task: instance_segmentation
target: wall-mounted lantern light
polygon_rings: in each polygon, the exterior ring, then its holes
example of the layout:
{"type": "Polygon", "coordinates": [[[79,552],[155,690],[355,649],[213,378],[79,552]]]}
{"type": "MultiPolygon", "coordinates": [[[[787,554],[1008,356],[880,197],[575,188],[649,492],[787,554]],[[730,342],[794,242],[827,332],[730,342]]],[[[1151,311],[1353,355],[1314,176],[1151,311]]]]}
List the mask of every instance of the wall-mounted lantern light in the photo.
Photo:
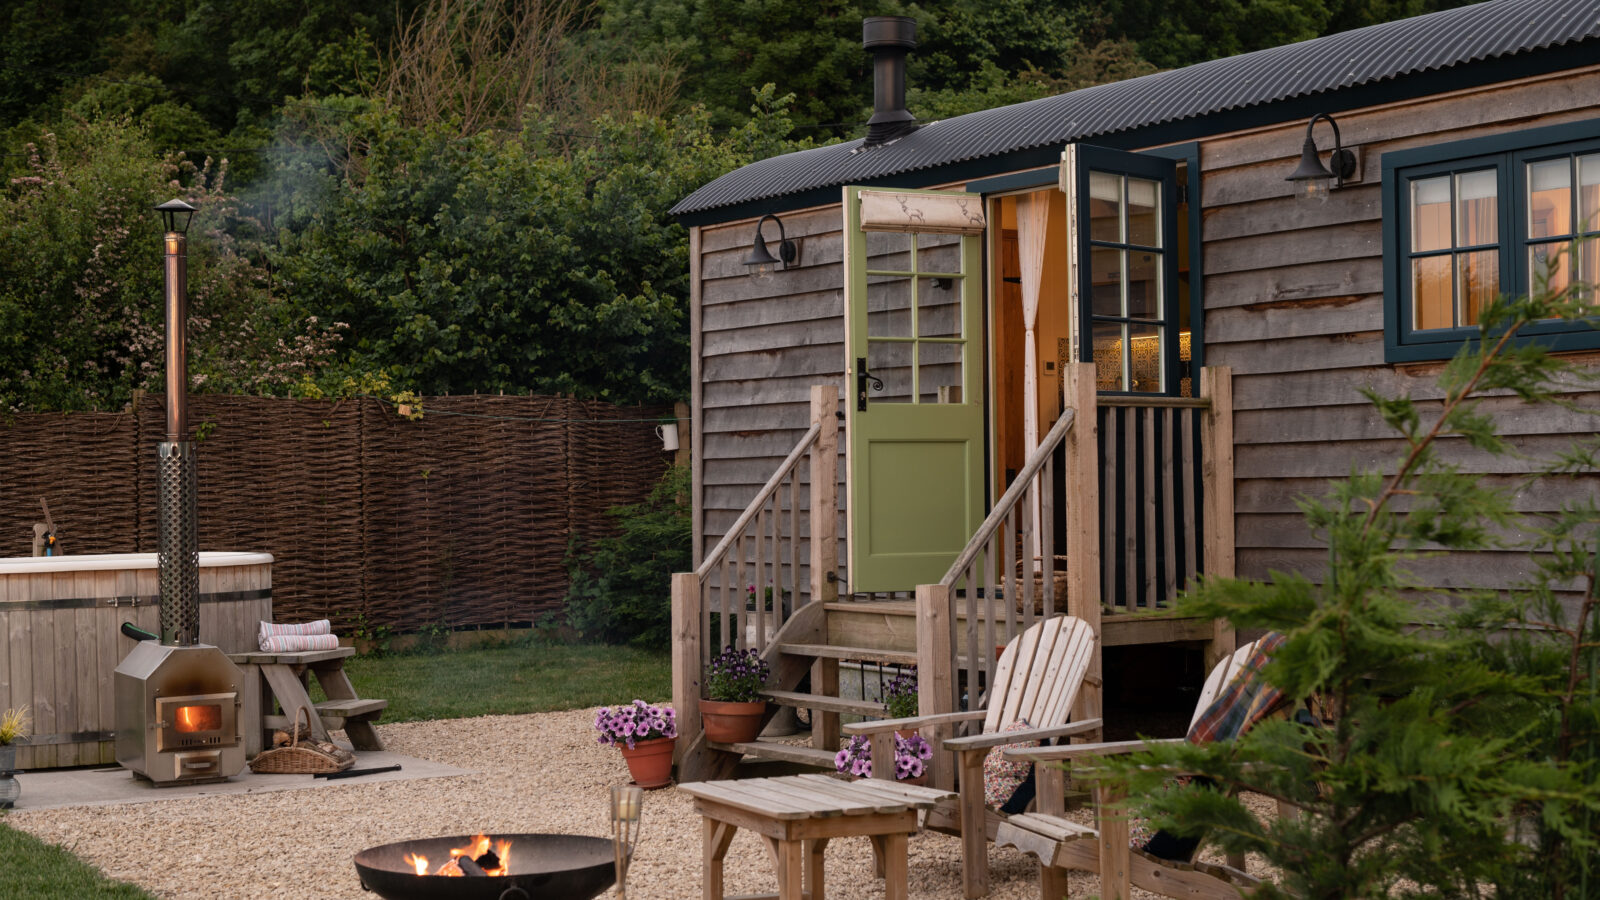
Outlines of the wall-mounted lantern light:
{"type": "Polygon", "coordinates": [[[1296,169],[1286,180],[1296,183],[1298,197],[1308,200],[1326,201],[1332,188],[1343,188],[1345,178],[1355,175],[1356,163],[1354,152],[1341,146],[1339,129],[1334,119],[1329,114],[1316,114],[1308,123],[1301,161],[1296,169]],[[1312,132],[1318,119],[1327,121],[1334,130],[1334,147],[1329,157],[1329,165],[1323,166],[1312,132]]]}
{"type": "Polygon", "coordinates": [[[782,222],[777,216],[770,214],[764,216],[758,221],[752,250],[743,263],[753,268],[753,274],[758,278],[769,278],[775,266],[781,265],[785,270],[797,260],[798,250],[795,242],[786,239],[782,222]],[[778,257],[774,257],[768,249],[761,229],[765,222],[770,219],[778,225],[779,231],[778,257]]]}

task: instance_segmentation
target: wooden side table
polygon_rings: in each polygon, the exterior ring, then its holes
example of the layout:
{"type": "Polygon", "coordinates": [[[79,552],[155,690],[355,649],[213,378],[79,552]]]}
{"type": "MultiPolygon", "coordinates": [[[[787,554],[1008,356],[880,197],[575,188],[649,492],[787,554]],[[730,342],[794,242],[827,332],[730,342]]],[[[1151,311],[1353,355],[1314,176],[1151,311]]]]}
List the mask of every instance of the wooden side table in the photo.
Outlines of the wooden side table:
{"type": "Polygon", "coordinates": [[[355,653],[354,648],[343,647],[331,650],[273,653],[258,652],[230,654],[229,658],[243,671],[241,720],[246,723],[245,748],[248,757],[263,750],[267,729],[293,727],[294,713],[300,706],[312,710],[311,725],[314,739],[326,741],[330,730],[343,728],[356,750],[384,750],[384,746],[373,724],[387,706],[387,700],[359,698],[343,668],[344,660],[355,653]],[[328,700],[313,704],[309,694],[309,681],[314,675],[328,700]],[[283,715],[271,714],[274,701],[283,711],[283,715]]]}
{"type": "Polygon", "coordinates": [[[703,900],[724,900],[723,867],[729,845],[738,827],[760,833],[775,856],[779,888],[777,900],[824,900],[823,852],[831,838],[861,836],[870,838],[884,875],[886,900],[906,900],[908,894],[907,839],[919,829],[918,812],[958,796],[952,792],[871,779],[847,781],[820,774],[682,784],[678,787],[696,798],[696,810],[703,818],[703,900]]]}

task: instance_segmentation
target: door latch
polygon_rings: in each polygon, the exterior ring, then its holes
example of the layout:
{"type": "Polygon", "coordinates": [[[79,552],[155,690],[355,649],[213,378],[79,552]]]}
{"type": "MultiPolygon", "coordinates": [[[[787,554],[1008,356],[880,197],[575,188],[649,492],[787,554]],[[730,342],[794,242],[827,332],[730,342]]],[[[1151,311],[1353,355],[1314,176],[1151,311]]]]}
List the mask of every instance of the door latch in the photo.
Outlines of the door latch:
{"type": "Polygon", "coordinates": [[[867,408],[867,387],[869,380],[873,390],[880,392],[884,389],[884,382],[867,369],[867,361],[865,357],[857,357],[856,389],[857,401],[857,412],[864,412],[867,408]]]}

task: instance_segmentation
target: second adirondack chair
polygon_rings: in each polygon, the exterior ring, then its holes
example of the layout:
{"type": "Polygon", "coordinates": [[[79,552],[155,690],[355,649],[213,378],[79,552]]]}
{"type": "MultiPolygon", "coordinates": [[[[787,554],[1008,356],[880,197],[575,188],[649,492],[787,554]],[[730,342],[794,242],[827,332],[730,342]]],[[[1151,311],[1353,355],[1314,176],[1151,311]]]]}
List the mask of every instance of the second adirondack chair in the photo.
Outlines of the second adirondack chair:
{"type": "MultiPolygon", "coordinates": [[[[996,845],[1013,847],[1038,857],[1041,864],[1041,899],[1052,900],[1066,895],[1068,869],[1099,874],[1101,882],[1100,896],[1106,900],[1126,900],[1131,885],[1165,897],[1226,900],[1253,892],[1260,880],[1243,872],[1244,859],[1230,856],[1227,865],[1202,863],[1195,860],[1167,860],[1129,847],[1129,823],[1125,817],[1110,812],[1124,799],[1115,785],[1103,785],[1095,789],[1098,827],[1088,827],[1064,818],[1062,806],[1046,800],[1056,795],[1046,786],[1060,784],[1064,776],[1062,769],[1047,764],[1037,768],[1041,801],[1039,811],[1013,817],[999,827],[996,845]]],[[[1040,764],[1072,759],[1087,760],[1141,750],[1157,742],[1137,740],[1063,747],[1045,747],[1007,751],[1006,756],[1040,764]]],[[[1191,730],[1235,680],[1249,673],[1247,664],[1260,642],[1244,645],[1212,669],[1201,692],[1190,726],[1191,730]]]]}

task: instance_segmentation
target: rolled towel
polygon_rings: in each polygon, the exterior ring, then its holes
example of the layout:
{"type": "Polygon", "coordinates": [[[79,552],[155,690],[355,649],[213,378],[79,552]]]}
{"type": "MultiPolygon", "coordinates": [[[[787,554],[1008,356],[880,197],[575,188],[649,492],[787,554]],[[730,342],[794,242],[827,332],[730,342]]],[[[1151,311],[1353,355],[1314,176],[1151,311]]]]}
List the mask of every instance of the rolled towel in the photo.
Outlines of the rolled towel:
{"type": "Polygon", "coordinates": [[[310,622],[297,624],[282,623],[260,622],[260,636],[263,640],[268,637],[294,635],[298,636],[309,635],[326,635],[331,634],[331,622],[327,618],[310,622]]]}
{"type": "Polygon", "coordinates": [[[274,653],[337,649],[339,645],[337,636],[330,634],[314,634],[312,635],[293,635],[263,636],[260,640],[261,652],[274,653]]]}

